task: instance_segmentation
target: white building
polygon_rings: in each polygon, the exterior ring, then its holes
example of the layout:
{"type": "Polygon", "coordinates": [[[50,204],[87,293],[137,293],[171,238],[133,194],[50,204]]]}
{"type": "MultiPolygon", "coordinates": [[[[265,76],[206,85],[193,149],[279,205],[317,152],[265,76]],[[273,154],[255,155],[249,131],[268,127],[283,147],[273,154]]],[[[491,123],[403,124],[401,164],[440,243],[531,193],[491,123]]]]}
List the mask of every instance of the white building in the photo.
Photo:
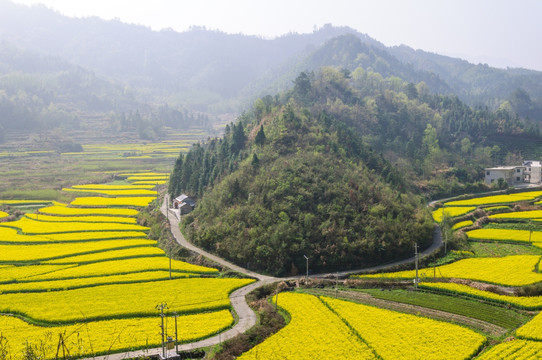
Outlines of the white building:
{"type": "Polygon", "coordinates": [[[522,183],[533,184],[540,184],[542,181],[542,165],[540,161],[525,160],[521,166],[504,166],[489,168],[485,168],[485,183],[489,185],[496,182],[501,178],[510,185],[517,185],[522,183]]]}
{"type": "Polygon", "coordinates": [[[542,179],[542,166],[540,161],[534,161],[528,160],[523,162],[523,166],[527,167],[526,168],[524,172],[525,176],[525,181],[529,183],[541,183],[542,179]]]}
{"type": "Polygon", "coordinates": [[[502,178],[510,185],[512,185],[525,182],[525,172],[527,168],[526,166],[499,166],[501,167],[485,168],[485,183],[488,185],[498,182],[498,179],[502,178]]]}

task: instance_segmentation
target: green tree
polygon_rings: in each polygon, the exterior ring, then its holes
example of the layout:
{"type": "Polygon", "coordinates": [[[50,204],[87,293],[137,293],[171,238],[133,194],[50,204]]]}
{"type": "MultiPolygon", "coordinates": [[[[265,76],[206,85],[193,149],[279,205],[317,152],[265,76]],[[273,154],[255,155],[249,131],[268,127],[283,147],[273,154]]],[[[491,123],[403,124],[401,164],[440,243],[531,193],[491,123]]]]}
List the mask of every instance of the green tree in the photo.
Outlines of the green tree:
{"type": "Polygon", "coordinates": [[[259,130],[255,138],[255,144],[260,146],[264,145],[264,144],[266,140],[266,136],[264,130],[264,126],[262,125],[259,130]]]}

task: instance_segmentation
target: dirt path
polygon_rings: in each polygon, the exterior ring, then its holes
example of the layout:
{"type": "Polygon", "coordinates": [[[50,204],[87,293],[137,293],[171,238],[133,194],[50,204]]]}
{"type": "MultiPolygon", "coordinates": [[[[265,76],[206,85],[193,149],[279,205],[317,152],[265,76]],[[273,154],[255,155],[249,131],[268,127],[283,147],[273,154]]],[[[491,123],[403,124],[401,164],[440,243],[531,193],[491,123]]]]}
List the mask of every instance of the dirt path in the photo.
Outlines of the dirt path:
{"type": "MultiPolygon", "coordinates": [[[[507,333],[507,329],[501,327],[488,322],[438,310],[431,309],[419,306],[401,303],[388,300],[374,298],[370,294],[361,292],[339,290],[336,297],[356,301],[364,304],[377,306],[378,307],[416,315],[420,315],[440,320],[462,324],[479,330],[493,336],[499,337],[507,333]]],[[[313,294],[334,297],[336,293],[334,289],[313,289],[306,292],[313,294]]]]}

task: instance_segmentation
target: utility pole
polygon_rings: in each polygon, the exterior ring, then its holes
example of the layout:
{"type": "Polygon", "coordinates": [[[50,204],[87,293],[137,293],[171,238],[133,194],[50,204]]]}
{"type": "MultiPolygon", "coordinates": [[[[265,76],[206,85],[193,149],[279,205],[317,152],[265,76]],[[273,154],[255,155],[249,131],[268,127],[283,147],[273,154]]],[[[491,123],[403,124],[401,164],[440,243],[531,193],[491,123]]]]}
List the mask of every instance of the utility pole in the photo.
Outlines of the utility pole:
{"type": "Polygon", "coordinates": [[[337,298],[338,294],[338,272],[336,272],[336,276],[335,289],[335,298],[337,298]]]}
{"type": "Polygon", "coordinates": [[[164,359],[166,359],[165,338],[164,318],[165,317],[164,310],[165,310],[169,309],[167,305],[167,303],[161,303],[156,306],[156,310],[160,310],[161,324],[161,328],[162,348],[162,354],[164,359]]]}
{"type": "Polygon", "coordinates": [[[415,246],[415,287],[417,290],[418,286],[418,280],[419,282],[418,275],[418,246],[416,241],[415,246]]]}
{"type": "Polygon", "coordinates": [[[309,258],[305,255],[303,255],[306,260],[306,281],[308,281],[308,262],[309,258]]]}
{"type": "Polygon", "coordinates": [[[166,210],[167,224],[169,224],[169,206],[167,194],[166,194],[165,198],[166,202],[166,210]]]}
{"type": "Polygon", "coordinates": [[[177,318],[177,314],[178,313],[174,312],[175,326],[175,349],[177,355],[178,353],[178,335],[177,318]]]}

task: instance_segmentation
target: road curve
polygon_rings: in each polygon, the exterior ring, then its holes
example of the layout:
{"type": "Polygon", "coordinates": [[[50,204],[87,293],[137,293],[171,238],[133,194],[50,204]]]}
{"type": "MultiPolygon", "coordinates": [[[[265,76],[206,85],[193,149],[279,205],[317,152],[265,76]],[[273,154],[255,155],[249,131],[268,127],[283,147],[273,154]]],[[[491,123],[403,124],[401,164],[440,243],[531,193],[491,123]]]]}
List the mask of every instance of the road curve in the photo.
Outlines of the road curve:
{"type": "MultiPolygon", "coordinates": [[[[194,245],[186,240],[180,230],[179,225],[180,220],[177,216],[176,212],[172,211],[166,207],[165,200],[160,209],[163,214],[168,218],[172,234],[176,240],[180,245],[213,261],[221,265],[258,280],[252,284],[236,290],[230,296],[230,300],[233,308],[238,317],[237,323],[230,329],[215,336],[191,343],[180,345],[178,347],[179,351],[189,351],[218,344],[223,341],[230,339],[248,330],[256,324],[257,317],[253,310],[248,306],[245,296],[258,287],[278,281],[302,278],[303,276],[280,278],[259,274],[229,262],[194,245]]],[[[315,278],[335,276],[343,277],[347,275],[364,271],[374,271],[414,262],[416,257],[410,258],[368,268],[323,274],[314,274],[309,276],[315,278]]],[[[91,358],[95,360],[119,360],[144,356],[157,355],[162,354],[162,347],[157,348],[112,354],[91,358]]],[[[441,231],[439,226],[435,225],[432,245],[420,253],[420,258],[428,255],[439,249],[443,244],[441,231]]],[[[175,349],[166,351],[168,357],[175,356],[175,349]]]]}

